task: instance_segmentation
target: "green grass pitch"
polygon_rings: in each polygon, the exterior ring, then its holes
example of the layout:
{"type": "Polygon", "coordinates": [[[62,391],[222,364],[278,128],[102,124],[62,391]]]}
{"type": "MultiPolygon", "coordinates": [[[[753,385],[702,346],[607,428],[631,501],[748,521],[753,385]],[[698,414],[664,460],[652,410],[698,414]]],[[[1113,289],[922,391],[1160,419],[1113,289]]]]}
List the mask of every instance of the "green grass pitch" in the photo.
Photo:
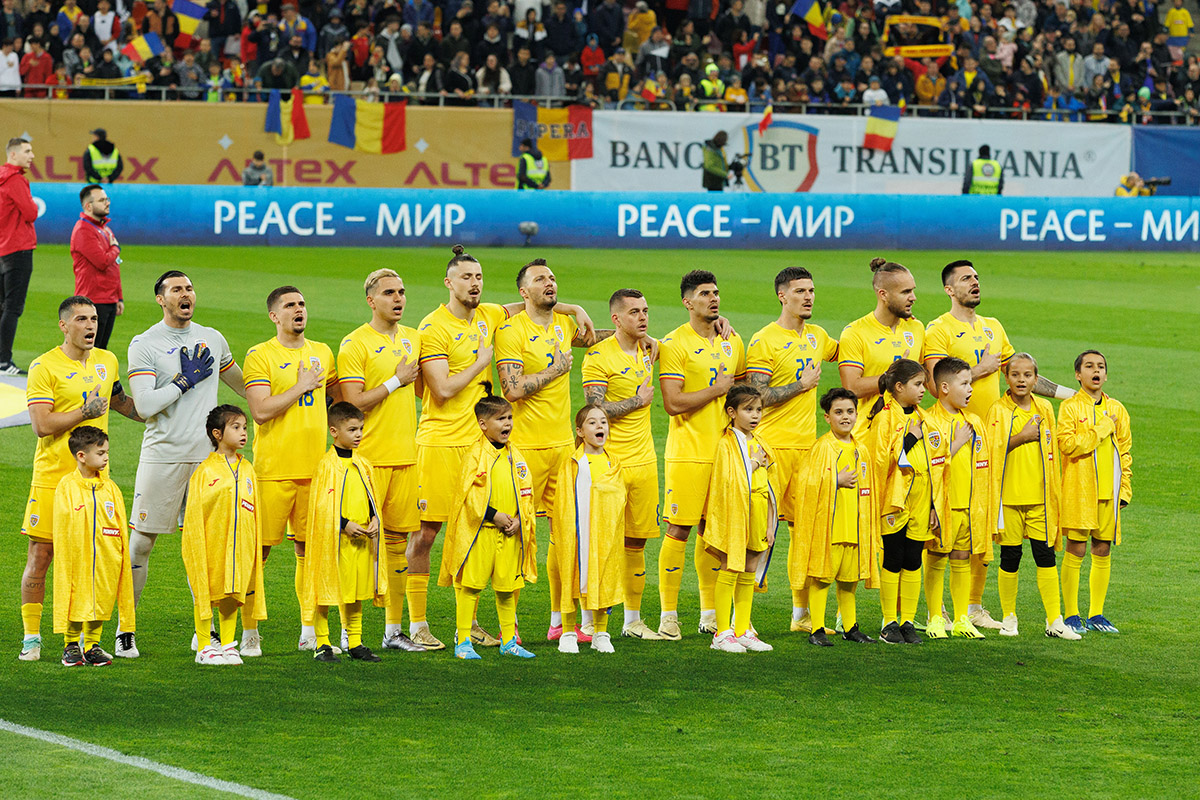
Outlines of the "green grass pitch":
{"type": "MultiPolygon", "coordinates": [[[[818,650],[787,630],[790,606],[783,557],[775,558],[772,592],[756,598],[755,625],[776,652],[738,657],[716,654],[694,630],[698,607],[690,552],[681,606],[683,643],[616,641],[617,655],[565,657],[543,641],[549,601],[544,582],[522,593],[522,634],[539,658],[518,664],[489,649],[480,664],[463,664],[447,654],[386,653],[382,664],[319,665],[294,650],[298,624],[289,554],[281,547],[268,563],[264,656],[239,669],[201,669],[190,660],[191,610],[176,536],[159,541],[139,616],[141,659],[98,671],[61,668],[46,602],[43,662],[17,662],[21,631],[17,590],[26,552],[19,530],[35,439],[29,428],[0,431],[0,518],[9,536],[0,550],[0,583],[7,587],[0,611],[0,717],[193,771],[296,797],[553,797],[902,796],[1156,796],[1189,791],[1198,776],[1196,622],[1200,582],[1195,546],[1196,402],[1200,292],[1198,255],[974,253],[985,296],[980,312],[1001,318],[1017,348],[1036,353],[1048,378],[1072,384],[1071,360],[1087,346],[1109,355],[1111,393],[1130,408],[1134,434],[1134,500],[1124,517],[1125,544],[1117,548],[1106,612],[1123,633],[1071,643],[1044,639],[1032,558],[1023,559],[1020,600],[1021,638],[937,642],[909,648],[850,645],[818,650]]],[[[277,285],[294,282],[304,290],[310,308],[309,337],[331,344],[368,318],[361,278],[374,267],[393,266],[405,278],[409,299],[405,322],[413,326],[447,296],[441,282],[449,250],[128,247],[123,268],[128,307],[111,344],[125,368],[128,339],[160,318],[150,287],[167,268],[186,269],[198,289],[197,320],[224,332],[240,362],[248,347],[273,335],[263,299],[277,285]]],[[[624,285],[643,289],[651,303],[651,333],[661,336],[686,320],[677,291],[682,272],[710,267],[722,282],[723,310],[745,339],[778,314],[770,280],[781,266],[800,263],[814,271],[818,292],[814,320],[832,334],[873,307],[866,252],[541,251],[558,274],[561,298],[582,303],[602,326],[610,291],[624,285]]],[[[206,790],[4,733],[0,738],[0,783],[7,796],[40,797],[93,789],[112,797],[212,797],[206,790]]],[[[36,252],[34,282],[18,336],[17,360],[23,364],[61,341],[53,310],[73,288],[67,248],[46,246],[36,252]]],[[[947,309],[938,271],[956,252],[887,253],[913,269],[918,283],[917,317],[927,322],[947,309]]],[[[513,300],[515,271],[533,250],[476,250],[484,266],[488,301],[513,300]]],[[[140,427],[113,415],[113,475],[131,498],[140,427]]],[[[452,638],[453,598],[449,590],[430,588],[430,624],[444,641],[452,638]]],[[[650,543],[645,617],[658,615],[656,542],[650,543]]],[[[859,590],[863,629],[878,628],[877,593],[859,590]]],[[[382,609],[366,613],[367,642],[375,647],[383,631],[382,609]]],[[[666,416],[656,395],[653,423],[659,448],[665,443],[666,416]]],[[[984,602],[998,613],[994,564],[984,602]]],[[[489,592],[480,611],[486,628],[496,626],[489,592]]],[[[821,389],[837,384],[836,366],[825,365],[821,389]]],[[[581,404],[577,350],[571,397],[581,404]]]]}

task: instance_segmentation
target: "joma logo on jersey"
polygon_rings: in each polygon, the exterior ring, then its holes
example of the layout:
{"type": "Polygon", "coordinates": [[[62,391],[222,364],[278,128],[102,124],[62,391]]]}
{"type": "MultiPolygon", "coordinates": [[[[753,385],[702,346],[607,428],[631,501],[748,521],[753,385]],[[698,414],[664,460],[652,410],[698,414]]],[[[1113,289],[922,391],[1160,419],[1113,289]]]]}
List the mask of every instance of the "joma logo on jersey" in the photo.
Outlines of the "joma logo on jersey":
{"type": "Polygon", "coordinates": [[[377,354],[382,353],[386,346],[381,346],[374,351],[377,354]]]}
{"type": "Polygon", "coordinates": [[[884,342],[886,338],[885,336],[884,338],[880,338],[876,340],[875,339],[874,345],[878,345],[884,342]]]}
{"type": "Polygon", "coordinates": [[[285,369],[290,366],[292,362],[286,362],[282,364],[281,364],[279,368],[281,369],[285,369]]]}
{"type": "Polygon", "coordinates": [[[75,377],[78,373],[76,372],[72,372],[66,375],[66,379],[71,379],[75,377]]]}

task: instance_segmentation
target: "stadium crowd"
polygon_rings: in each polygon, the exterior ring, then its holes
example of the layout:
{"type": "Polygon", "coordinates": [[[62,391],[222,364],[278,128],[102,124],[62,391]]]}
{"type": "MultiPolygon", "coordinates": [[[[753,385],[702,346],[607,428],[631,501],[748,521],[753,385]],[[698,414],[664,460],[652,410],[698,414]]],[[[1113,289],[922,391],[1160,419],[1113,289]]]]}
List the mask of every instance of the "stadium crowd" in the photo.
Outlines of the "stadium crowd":
{"type": "Polygon", "coordinates": [[[598,108],[643,108],[858,113],[864,105],[902,105],[922,115],[1184,124],[1200,121],[1200,59],[1187,51],[1194,24],[1183,0],[1016,0],[1012,2],[913,0],[818,2],[776,0],[649,0],[542,4],[537,0],[299,0],[248,6],[245,0],[211,0],[205,5],[186,3],[187,16],[165,0],[4,0],[0,15],[0,96],[97,97],[90,80],[132,79],[117,95],[215,102],[262,99],[260,90],[302,88],[309,103],[326,103],[331,92],[358,91],[373,99],[412,95],[429,104],[502,105],[506,96],[536,96],[548,103],[583,103],[598,108]],[[937,58],[885,54],[885,48],[940,45],[951,53],[937,58]],[[884,42],[885,20],[893,15],[933,17],[939,24],[893,24],[884,42]],[[163,43],[161,53],[129,46],[149,33],[163,43]]]}

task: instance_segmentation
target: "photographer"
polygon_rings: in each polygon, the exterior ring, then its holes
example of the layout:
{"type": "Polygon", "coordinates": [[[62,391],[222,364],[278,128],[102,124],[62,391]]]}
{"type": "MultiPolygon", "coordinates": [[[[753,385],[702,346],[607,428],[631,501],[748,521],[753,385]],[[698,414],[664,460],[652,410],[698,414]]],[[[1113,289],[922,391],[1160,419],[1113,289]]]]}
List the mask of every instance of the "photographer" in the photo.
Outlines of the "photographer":
{"type": "Polygon", "coordinates": [[[732,176],[723,149],[728,140],[727,132],[723,131],[718,131],[713,138],[704,143],[703,158],[702,187],[708,191],[720,192],[724,190],[727,180],[732,176]]]}
{"type": "Polygon", "coordinates": [[[1122,177],[1115,191],[1115,196],[1122,197],[1152,196],[1157,192],[1157,186],[1170,185],[1171,178],[1160,178],[1142,179],[1137,172],[1131,172],[1122,177]]]}

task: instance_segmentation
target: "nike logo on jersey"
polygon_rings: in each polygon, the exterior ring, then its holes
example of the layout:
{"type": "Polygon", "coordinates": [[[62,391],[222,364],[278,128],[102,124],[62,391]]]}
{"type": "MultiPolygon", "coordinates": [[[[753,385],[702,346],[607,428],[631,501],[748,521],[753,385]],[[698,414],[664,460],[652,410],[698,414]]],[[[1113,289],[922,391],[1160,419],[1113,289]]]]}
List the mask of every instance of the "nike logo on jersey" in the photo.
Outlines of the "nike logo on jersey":
{"type": "Polygon", "coordinates": [[[73,372],[66,375],[66,379],[70,379],[74,377],[78,374],[77,372],[73,372]]]}

